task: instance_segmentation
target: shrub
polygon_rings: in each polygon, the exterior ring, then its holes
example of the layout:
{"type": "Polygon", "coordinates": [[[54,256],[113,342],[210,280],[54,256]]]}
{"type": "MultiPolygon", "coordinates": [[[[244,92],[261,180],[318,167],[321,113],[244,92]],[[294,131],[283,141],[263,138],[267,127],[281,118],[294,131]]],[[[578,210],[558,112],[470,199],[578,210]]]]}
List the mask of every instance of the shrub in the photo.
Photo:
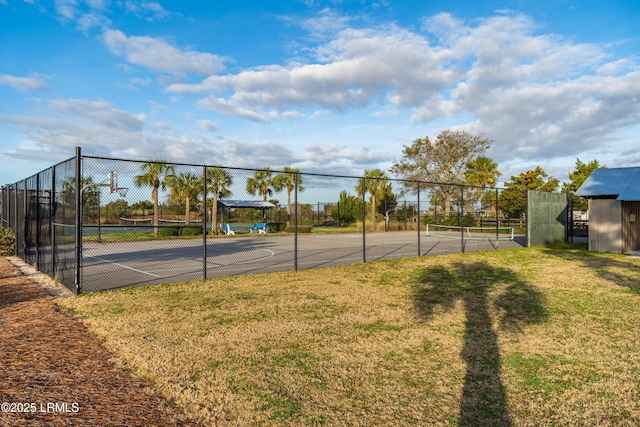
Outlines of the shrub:
{"type": "Polygon", "coordinates": [[[10,256],[15,254],[15,236],[12,230],[4,227],[0,227],[0,256],[10,256]]]}
{"type": "Polygon", "coordinates": [[[197,236],[202,234],[202,228],[198,226],[189,226],[182,228],[181,233],[182,236],[197,236]]]}
{"type": "MultiPolygon", "coordinates": [[[[477,226],[477,224],[476,220],[474,216],[470,214],[465,214],[463,217],[463,226],[471,227],[472,226],[477,226]]],[[[443,222],[444,225],[448,225],[459,226],[459,217],[455,216],[456,217],[453,216],[443,222]]]]}
{"type": "Polygon", "coordinates": [[[177,227],[164,227],[159,229],[159,236],[164,237],[179,236],[181,230],[177,227]]]}
{"type": "Polygon", "coordinates": [[[279,232],[284,231],[286,227],[286,223],[278,222],[270,222],[272,223],[268,223],[268,225],[270,232],[279,232]]]}

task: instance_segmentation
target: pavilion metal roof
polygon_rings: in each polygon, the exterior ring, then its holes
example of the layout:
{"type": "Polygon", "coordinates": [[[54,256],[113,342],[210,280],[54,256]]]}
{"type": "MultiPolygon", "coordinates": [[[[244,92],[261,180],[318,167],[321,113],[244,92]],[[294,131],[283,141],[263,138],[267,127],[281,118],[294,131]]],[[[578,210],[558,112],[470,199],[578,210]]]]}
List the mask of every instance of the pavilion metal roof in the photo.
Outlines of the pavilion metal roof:
{"type": "Polygon", "coordinates": [[[224,207],[229,208],[242,208],[265,209],[271,209],[277,206],[267,201],[259,201],[237,200],[218,200],[218,203],[224,207]]]}
{"type": "Polygon", "coordinates": [[[640,167],[631,167],[627,168],[613,168],[595,169],[578,190],[575,195],[591,198],[613,198],[623,201],[640,201],[640,167]]]}

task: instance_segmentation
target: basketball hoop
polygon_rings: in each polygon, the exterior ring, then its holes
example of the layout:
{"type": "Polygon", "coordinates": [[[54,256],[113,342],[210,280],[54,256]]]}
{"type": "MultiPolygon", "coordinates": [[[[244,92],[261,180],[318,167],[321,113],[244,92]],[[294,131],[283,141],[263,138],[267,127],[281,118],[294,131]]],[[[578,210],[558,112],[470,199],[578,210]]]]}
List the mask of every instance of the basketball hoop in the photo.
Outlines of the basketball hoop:
{"type": "Polygon", "coordinates": [[[129,188],[124,187],[120,187],[115,189],[118,193],[122,198],[126,197],[127,193],[129,188]]]}

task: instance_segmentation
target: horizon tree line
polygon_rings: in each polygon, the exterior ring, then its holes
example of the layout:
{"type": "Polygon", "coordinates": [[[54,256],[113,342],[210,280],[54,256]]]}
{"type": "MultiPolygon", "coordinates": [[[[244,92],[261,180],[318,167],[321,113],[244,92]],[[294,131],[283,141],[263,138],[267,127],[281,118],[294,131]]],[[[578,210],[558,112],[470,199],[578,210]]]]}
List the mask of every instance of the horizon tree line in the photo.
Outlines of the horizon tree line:
{"type": "MultiPolygon", "coordinates": [[[[498,211],[509,217],[519,217],[526,209],[526,190],[557,192],[560,183],[558,179],[548,176],[541,166],[514,176],[505,183],[497,204],[495,189],[502,173],[498,170],[497,162],[485,155],[493,140],[461,131],[445,131],[441,132],[433,141],[428,137],[416,139],[411,145],[403,147],[401,159],[393,163],[389,171],[400,178],[400,190],[396,193],[392,187],[392,178],[382,169],[366,169],[354,188],[357,196],[363,198],[368,194],[369,198],[366,204],[370,214],[371,228],[375,230],[377,214],[385,215],[396,207],[398,197],[424,190],[430,190],[430,205],[440,208],[445,217],[452,215],[452,205],[464,213],[479,200],[483,206],[489,206],[496,215],[498,211]]],[[[220,167],[206,167],[205,184],[200,173],[182,172],[176,174],[174,166],[163,160],[152,160],[141,164],[142,173],[134,177],[136,187],[151,187],[154,234],[159,234],[159,191],[168,191],[168,202],[175,204],[184,204],[185,210],[184,224],[189,225],[193,205],[198,205],[206,184],[209,219],[212,225],[217,223],[217,204],[219,200],[232,196],[233,177],[229,171],[220,167]]],[[[276,193],[286,190],[287,198],[287,226],[291,217],[291,195],[296,186],[299,193],[304,191],[303,176],[298,169],[287,167],[275,175],[270,167],[263,167],[246,180],[246,193],[259,196],[265,201],[276,193]]],[[[596,159],[586,163],[577,158],[574,172],[569,173],[570,182],[563,184],[561,191],[573,195],[593,170],[602,166],[596,159]]],[[[96,190],[89,187],[83,195],[83,203],[96,204],[96,190]]],[[[343,191],[340,195],[340,201],[345,205],[351,195],[343,191]]],[[[575,205],[578,210],[586,211],[586,201],[581,201],[575,205]]],[[[83,186],[91,182],[91,177],[83,178],[83,186]]],[[[63,195],[68,188],[72,183],[64,182],[63,195]]],[[[362,213],[354,217],[364,220],[362,213]]]]}

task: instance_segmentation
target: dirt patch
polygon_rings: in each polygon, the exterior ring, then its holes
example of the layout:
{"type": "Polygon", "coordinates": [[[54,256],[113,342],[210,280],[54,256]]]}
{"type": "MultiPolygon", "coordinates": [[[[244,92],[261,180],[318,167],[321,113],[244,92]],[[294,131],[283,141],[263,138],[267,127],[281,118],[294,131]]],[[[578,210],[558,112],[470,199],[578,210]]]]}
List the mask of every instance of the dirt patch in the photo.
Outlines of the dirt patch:
{"type": "Polygon", "coordinates": [[[25,426],[195,426],[169,402],[157,395],[144,383],[134,378],[83,324],[66,313],[57,309],[54,295],[64,295],[64,291],[42,279],[40,275],[21,267],[15,259],[0,258],[0,359],[3,363],[0,378],[0,425],[25,426]]]}

